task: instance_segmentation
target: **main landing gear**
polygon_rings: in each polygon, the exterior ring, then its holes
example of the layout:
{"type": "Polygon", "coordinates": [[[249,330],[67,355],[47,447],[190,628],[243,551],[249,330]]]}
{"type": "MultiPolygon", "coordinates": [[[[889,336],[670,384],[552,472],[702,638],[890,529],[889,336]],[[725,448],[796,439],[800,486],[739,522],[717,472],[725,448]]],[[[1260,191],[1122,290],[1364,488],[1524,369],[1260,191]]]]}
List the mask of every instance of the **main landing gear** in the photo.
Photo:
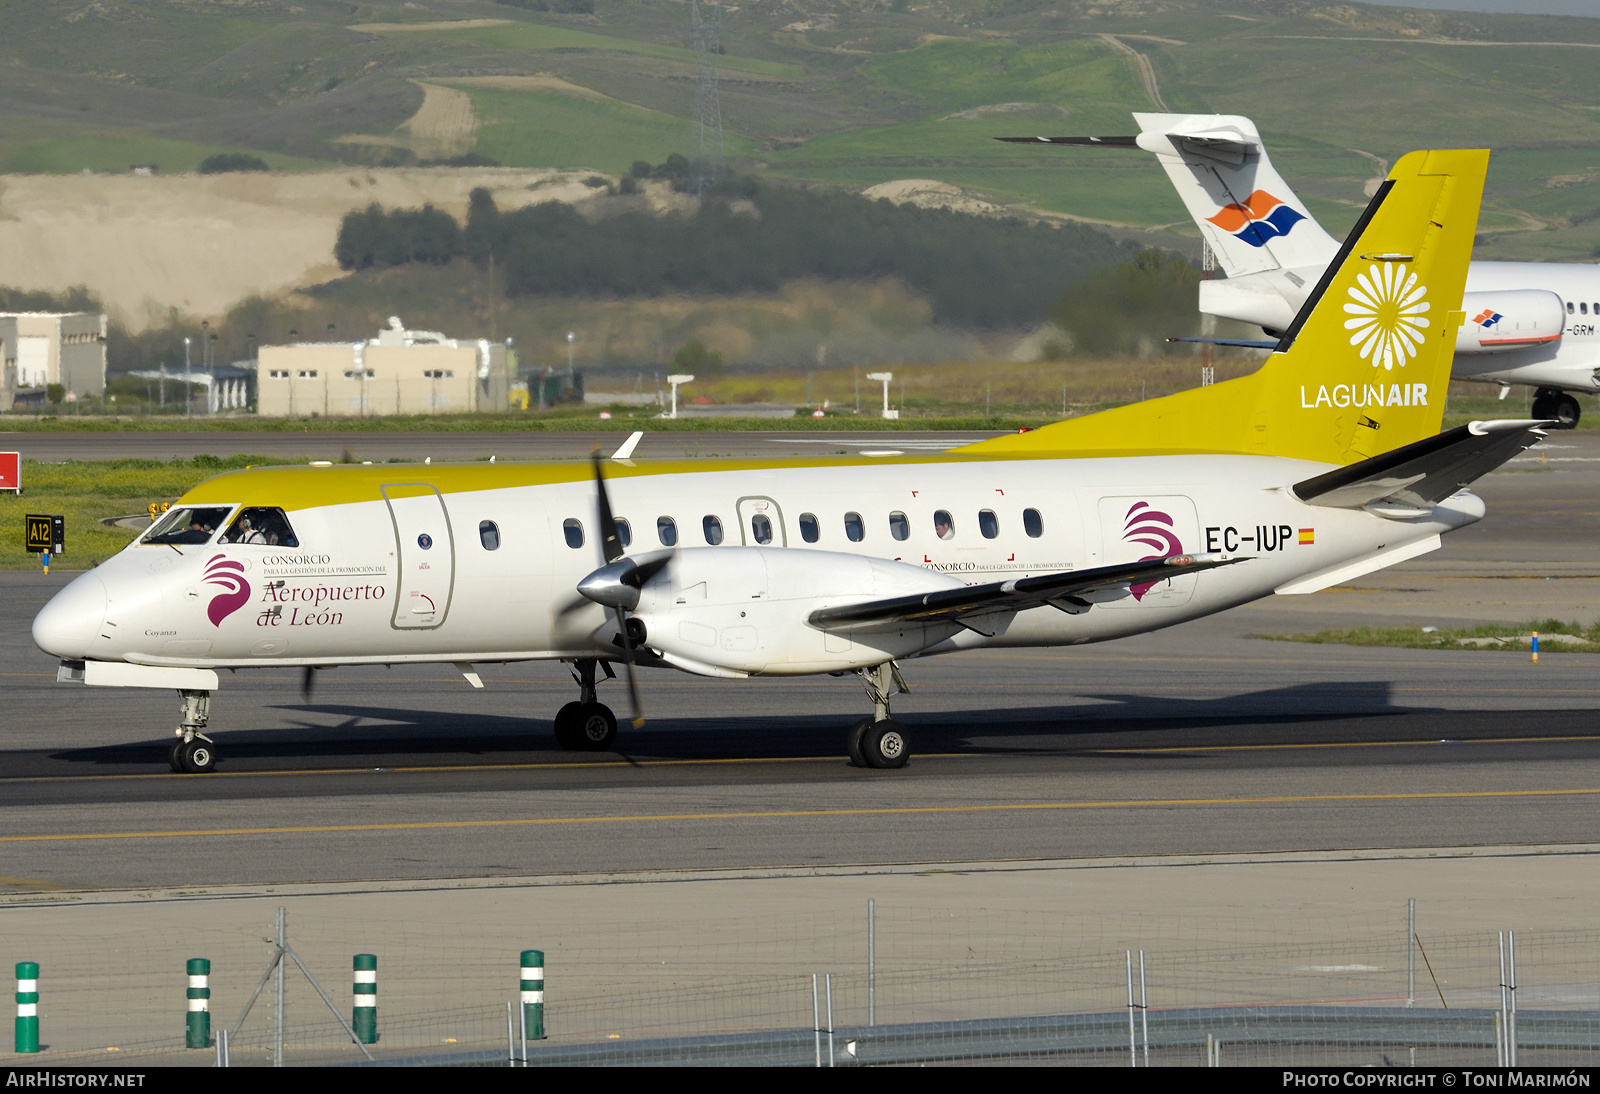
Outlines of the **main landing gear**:
{"type": "Polygon", "coordinates": [[[573,675],[580,688],[580,700],[564,705],[554,718],[554,734],[561,748],[571,751],[608,751],[612,746],[617,736],[617,721],[611,709],[597,700],[595,675],[598,662],[594,659],[581,659],[575,661],[573,675]]]}
{"type": "Polygon", "coordinates": [[[182,720],[175,732],[177,739],[169,750],[169,762],[174,772],[193,774],[209,773],[215,769],[217,756],[214,742],[203,733],[208,721],[210,693],[206,691],[185,691],[180,691],[182,720]]]}
{"type": "Polygon", "coordinates": [[[908,693],[909,689],[895,664],[888,662],[871,668],[855,670],[863,679],[867,693],[874,706],[874,714],[857,722],[849,731],[847,744],[850,761],[857,767],[887,769],[903,767],[910,756],[909,738],[904,726],[890,716],[889,700],[892,693],[908,693]]]}
{"type": "Polygon", "coordinates": [[[1547,388],[1537,388],[1531,407],[1531,414],[1535,419],[1555,419],[1555,428],[1564,429],[1575,429],[1580,417],[1580,408],[1578,402],[1571,394],[1557,389],[1547,388]]]}

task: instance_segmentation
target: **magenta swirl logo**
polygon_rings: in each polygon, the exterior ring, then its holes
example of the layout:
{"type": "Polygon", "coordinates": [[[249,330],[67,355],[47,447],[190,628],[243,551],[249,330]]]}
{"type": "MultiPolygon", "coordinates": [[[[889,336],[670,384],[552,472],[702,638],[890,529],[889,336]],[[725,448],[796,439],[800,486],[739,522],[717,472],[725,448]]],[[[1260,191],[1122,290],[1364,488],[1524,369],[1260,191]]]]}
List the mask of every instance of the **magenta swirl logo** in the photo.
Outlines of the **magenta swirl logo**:
{"type": "MultiPolygon", "coordinates": [[[[1126,514],[1123,542],[1151,547],[1155,553],[1142,556],[1137,562],[1183,554],[1182,544],[1174,530],[1172,517],[1142,501],[1133,505],[1126,514]]],[[[1141,601],[1146,593],[1158,582],[1154,581],[1130,586],[1130,591],[1136,600],[1141,601]]]]}
{"type": "Polygon", "coordinates": [[[251,588],[244,576],[244,567],[240,562],[227,559],[219,554],[208,562],[204,575],[205,583],[221,587],[224,591],[213,597],[207,608],[208,617],[214,626],[220,627],[220,623],[247,603],[251,595],[251,588]]]}

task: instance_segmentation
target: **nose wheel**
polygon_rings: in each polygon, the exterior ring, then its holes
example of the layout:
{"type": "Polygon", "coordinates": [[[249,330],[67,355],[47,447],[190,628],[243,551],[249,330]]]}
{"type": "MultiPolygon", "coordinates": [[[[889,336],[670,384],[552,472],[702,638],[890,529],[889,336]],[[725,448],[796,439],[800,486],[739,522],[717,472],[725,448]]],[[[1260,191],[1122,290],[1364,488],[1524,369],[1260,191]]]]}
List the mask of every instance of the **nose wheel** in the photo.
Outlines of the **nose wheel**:
{"type": "Polygon", "coordinates": [[[198,774],[209,773],[215,769],[217,754],[215,744],[204,732],[208,721],[210,692],[201,691],[180,691],[182,720],[175,732],[177,738],[169,749],[169,764],[175,773],[198,774]]]}

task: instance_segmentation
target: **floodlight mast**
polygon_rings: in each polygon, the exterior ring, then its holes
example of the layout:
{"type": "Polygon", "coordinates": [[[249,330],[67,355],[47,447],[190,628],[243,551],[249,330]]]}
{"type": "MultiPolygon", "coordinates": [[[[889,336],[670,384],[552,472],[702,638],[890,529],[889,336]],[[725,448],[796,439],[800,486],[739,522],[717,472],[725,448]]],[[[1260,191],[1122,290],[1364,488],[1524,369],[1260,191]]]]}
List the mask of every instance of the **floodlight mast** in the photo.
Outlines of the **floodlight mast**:
{"type": "Polygon", "coordinates": [[[694,381],[695,376],[691,374],[673,374],[666,378],[672,389],[672,408],[669,417],[673,419],[677,418],[678,389],[680,384],[686,384],[694,381]]]}
{"type": "Polygon", "coordinates": [[[882,381],[884,391],[882,417],[886,420],[898,420],[900,411],[889,409],[889,386],[893,379],[893,372],[866,373],[866,378],[871,381],[882,381]]]}

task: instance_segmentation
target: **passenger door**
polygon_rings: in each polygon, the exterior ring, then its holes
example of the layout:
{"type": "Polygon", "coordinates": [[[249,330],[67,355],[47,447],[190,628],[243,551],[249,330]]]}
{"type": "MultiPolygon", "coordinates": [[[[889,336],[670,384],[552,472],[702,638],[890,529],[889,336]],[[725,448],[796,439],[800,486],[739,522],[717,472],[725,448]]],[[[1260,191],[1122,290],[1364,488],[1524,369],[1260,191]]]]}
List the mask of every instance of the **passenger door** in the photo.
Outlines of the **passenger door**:
{"type": "MultiPolygon", "coordinates": [[[[1103,564],[1108,565],[1194,552],[1200,549],[1199,528],[1195,505],[1189,497],[1177,495],[1138,495],[1099,498],[1098,511],[1102,540],[1103,564]]],[[[1188,574],[1179,577],[1131,587],[1131,595],[1106,603],[1104,607],[1127,608],[1142,606],[1177,606],[1188,602],[1195,587],[1197,575],[1188,574]]]]}
{"type": "Polygon", "coordinates": [[[739,499],[737,506],[739,517],[742,544],[749,546],[787,546],[786,532],[780,509],[774,500],[768,497],[750,496],[739,499]]]}
{"type": "Polygon", "coordinates": [[[391,623],[395,629],[431,629],[442,625],[447,615],[453,593],[455,551],[452,532],[442,499],[435,487],[425,483],[386,484],[381,488],[394,525],[397,545],[397,580],[396,601],[391,623]]]}

